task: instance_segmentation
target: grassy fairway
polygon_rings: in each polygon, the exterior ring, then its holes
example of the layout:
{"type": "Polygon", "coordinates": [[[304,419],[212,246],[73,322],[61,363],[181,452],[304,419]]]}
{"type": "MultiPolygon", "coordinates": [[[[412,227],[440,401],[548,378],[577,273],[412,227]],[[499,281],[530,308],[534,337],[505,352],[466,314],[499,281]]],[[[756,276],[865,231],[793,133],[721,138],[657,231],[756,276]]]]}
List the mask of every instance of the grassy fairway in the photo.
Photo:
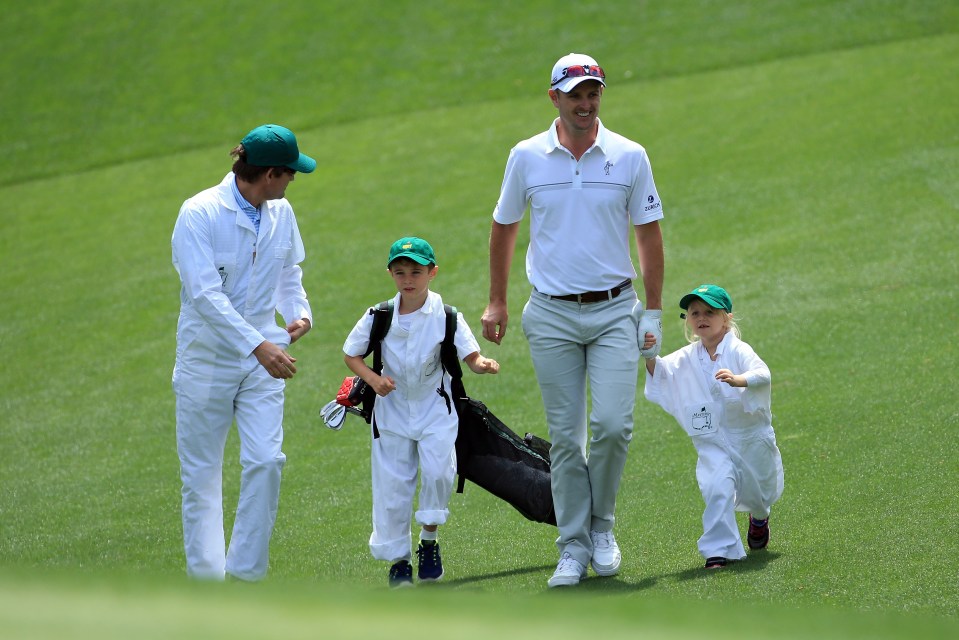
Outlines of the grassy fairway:
{"type": "MultiPolygon", "coordinates": [[[[462,639],[498,633],[563,638],[596,632],[590,611],[603,615],[603,635],[660,637],[739,636],[748,628],[780,637],[947,637],[959,631],[959,534],[955,522],[959,416],[955,409],[959,193],[959,5],[943,2],[615,2],[579,7],[575,18],[550,3],[307,3],[65,2],[51,0],[3,12],[7,49],[0,61],[0,189],[9,220],[0,241],[4,272],[0,324],[0,637],[260,637],[373,637],[437,617],[462,639]],[[694,452],[670,418],[637,395],[636,430],[616,516],[624,567],[617,579],[588,579],[573,593],[546,593],[545,582],[555,563],[555,530],[529,522],[473,485],[452,500],[452,521],[441,531],[448,573],[445,583],[401,595],[384,592],[386,567],[369,559],[369,440],[355,417],[337,434],[323,428],[317,413],[346,375],[339,348],[363,307],[391,295],[384,254],[395,237],[415,233],[433,241],[441,269],[434,288],[463,311],[476,332],[485,302],[488,225],[509,147],[546,127],[555,113],[545,95],[545,77],[555,59],[570,50],[591,52],[610,73],[602,115],[605,125],[646,145],[664,204],[667,260],[665,347],[682,346],[678,298],[699,282],[718,281],[731,292],[745,337],[773,369],[774,422],[786,467],[786,492],[774,512],[771,550],[718,575],[704,576],[696,549],[701,503],[693,475],[694,452]],[[320,167],[314,175],[298,176],[289,191],[307,247],[305,276],[318,327],[293,348],[302,370],[288,386],[284,483],[268,582],[252,588],[187,584],[183,572],[171,377],[178,299],[168,240],[182,200],[219,180],[229,168],[228,150],[253,126],[269,120],[290,126],[320,167]]],[[[510,283],[511,332],[502,346],[482,345],[503,367],[501,376],[467,377],[466,386],[517,431],[547,434],[519,318],[528,288],[519,251],[510,283]]],[[[239,471],[235,434],[227,450],[226,512],[235,504],[239,471]]]]}

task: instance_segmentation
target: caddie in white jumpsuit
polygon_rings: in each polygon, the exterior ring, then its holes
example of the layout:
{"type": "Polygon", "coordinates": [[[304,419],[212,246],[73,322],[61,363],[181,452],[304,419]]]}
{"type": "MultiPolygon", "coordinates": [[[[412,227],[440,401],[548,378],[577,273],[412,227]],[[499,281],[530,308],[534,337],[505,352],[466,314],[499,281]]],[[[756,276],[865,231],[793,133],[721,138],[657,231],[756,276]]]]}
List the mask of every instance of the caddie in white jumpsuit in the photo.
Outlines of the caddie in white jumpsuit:
{"type": "MultiPolygon", "coordinates": [[[[373,530],[368,544],[373,558],[394,562],[411,556],[411,516],[421,525],[443,525],[449,516],[448,506],[453,490],[456,469],[455,444],[458,428],[458,416],[454,406],[451,412],[445,399],[436,391],[442,387],[449,394],[452,381],[440,364],[440,344],[444,338],[446,317],[442,297],[431,290],[424,306],[406,317],[394,312],[389,330],[382,343],[383,375],[396,381],[396,390],[385,396],[377,396],[374,406],[374,420],[379,436],[373,440],[371,455],[373,510],[373,530]],[[420,490],[414,515],[413,500],[416,487],[418,466],[420,471],[420,490]]],[[[367,349],[373,317],[367,313],[362,316],[348,336],[343,349],[346,355],[362,355],[367,349]]],[[[454,342],[459,359],[479,351],[479,347],[462,314],[458,313],[454,342]]],[[[395,308],[399,309],[400,293],[394,298],[395,308]]]]}
{"type": "MultiPolygon", "coordinates": [[[[372,470],[373,530],[368,543],[374,559],[391,561],[389,580],[390,587],[412,586],[411,547],[411,515],[419,468],[420,493],[414,517],[422,528],[418,550],[418,576],[421,581],[439,580],[444,573],[436,529],[447,521],[456,468],[455,445],[458,429],[458,416],[449,375],[442,366],[441,346],[446,334],[446,314],[442,298],[428,288],[438,269],[432,247],[420,237],[403,237],[392,244],[386,265],[397,289],[389,330],[381,343],[382,374],[375,373],[362,359],[368,348],[374,316],[365,312],[348,335],[343,347],[345,364],[376,392],[372,421],[371,466],[372,470]]],[[[498,363],[481,355],[476,340],[461,313],[457,313],[453,341],[457,357],[475,373],[498,373],[498,363]]]]}
{"type": "Polygon", "coordinates": [[[523,311],[522,322],[541,391],[551,442],[551,482],[559,534],[556,543],[561,556],[548,587],[577,585],[590,565],[600,577],[618,573],[622,556],[614,535],[616,499],[631,437],[640,351],[636,331],[661,336],[661,297],[664,263],[661,228],[662,208],[646,151],[641,145],[605,128],[598,116],[607,75],[591,56],[571,53],[554,63],[548,94],[559,115],[547,130],[516,145],[511,151],[494,213],[490,241],[490,300],[482,320],[484,338],[499,344],[506,333],[508,320],[507,285],[519,224],[529,209],[530,229],[525,273],[534,289],[523,311]],[[635,234],[647,306],[645,314],[631,282],[637,276],[629,244],[635,234]]]}
{"type": "MultiPolygon", "coordinates": [[[[712,359],[700,339],[664,357],[655,357],[653,373],[646,376],[645,397],[671,414],[690,437],[698,455],[696,476],[705,504],[702,520],[704,532],[697,543],[703,558],[739,560],[747,556],[736,521],[735,511],[749,512],[754,519],[767,520],[772,506],[781,496],[784,484],[783,464],[771,422],[771,378],[769,368],[750,346],[729,330],[719,341],[712,359]],[[717,373],[724,370],[740,375],[746,386],[733,386],[717,379],[717,373]]],[[[713,285],[704,285],[690,295],[704,296],[708,301],[712,292],[721,292],[723,304],[729,300],[722,289],[713,285]]]]}
{"type": "Polygon", "coordinates": [[[266,576],[270,542],[277,512],[281,474],[286,458],[281,450],[285,379],[296,373],[295,360],[285,349],[312,327],[312,314],[302,283],[300,263],[306,256],[291,204],[282,196],[296,172],[312,173],[316,161],[300,153],[293,133],[277,125],[264,125],[251,131],[232,152],[237,161],[221,183],[183,202],[172,236],[173,263],[182,281],[173,385],[176,396],[177,445],[182,479],[182,516],[187,572],[190,577],[221,580],[227,575],[253,582],[266,576]],[[225,441],[234,419],[239,432],[241,473],[240,492],[228,554],[225,547],[222,495],[222,471],[225,441]],[[277,311],[287,324],[285,328],[277,325],[277,311]]]}

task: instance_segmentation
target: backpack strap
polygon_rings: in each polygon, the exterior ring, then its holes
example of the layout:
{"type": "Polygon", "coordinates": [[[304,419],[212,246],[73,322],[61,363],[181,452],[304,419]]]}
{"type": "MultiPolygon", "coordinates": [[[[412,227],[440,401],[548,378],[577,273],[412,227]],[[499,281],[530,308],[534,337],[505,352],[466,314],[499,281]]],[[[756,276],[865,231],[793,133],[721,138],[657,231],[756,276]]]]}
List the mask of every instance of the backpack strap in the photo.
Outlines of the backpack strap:
{"type": "Polygon", "coordinates": [[[444,309],[446,316],[445,334],[444,339],[441,345],[441,361],[444,368],[451,376],[454,380],[461,379],[463,374],[460,362],[456,352],[454,340],[457,323],[458,312],[455,306],[444,304],[444,309]]]}
{"type": "Polygon", "coordinates": [[[457,309],[453,306],[444,303],[445,319],[445,334],[440,348],[441,364],[445,372],[450,374],[452,399],[445,389],[445,384],[441,378],[441,387],[435,391],[446,400],[448,413],[452,413],[454,405],[458,414],[461,401],[465,394],[465,390],[462,383],[462,370],[456,350],[454,340],[457,323],[457,309]]]}
{"type": "Polygon", "coordinates": [[[366,351],[363,355],[364,359],[372,353],[374,354],[374,365],[373,369],[379,374],[382,369],[381,350],[381,343],[387,334],[391,325],[391,321],[394,310],[394,300],[390,299],[379,303],[369,309],[368,313],[373,316],[373,322],[370,333],[369,343],[366,351]]]}
{"type": "MultiPolygon", "coordinates": [[[[383,369],[382,354],[382,341],[388,333],[391,323],[394,310],[394,300],[390,299],[379,303],[369,309],[369,314],[373,315],[373,319],[367,351],[363,354],[364,358],[373,353],[373,371],[380,375],[383,369]]],[[[370,417],[374,439],[380,436],[373,417],[373,405],[375,401],[375,393],[369,393],[363,396],[362,409],[365,414],[370,417]]]]}

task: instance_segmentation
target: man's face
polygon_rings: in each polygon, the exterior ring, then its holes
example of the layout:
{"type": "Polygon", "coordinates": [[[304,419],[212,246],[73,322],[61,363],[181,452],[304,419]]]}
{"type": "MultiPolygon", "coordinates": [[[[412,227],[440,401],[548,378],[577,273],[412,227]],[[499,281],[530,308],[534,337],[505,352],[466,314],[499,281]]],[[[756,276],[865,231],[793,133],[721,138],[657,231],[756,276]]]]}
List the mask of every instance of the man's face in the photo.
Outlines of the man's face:
{"type": "Polygon", "coordinates": [[[580,132],[588,132],[594,130],[599,112],[603,91],[603,85],[597,80],[586,80],[577,85],[567,93],[557,90],[550,90],[549,94],[559,113],[559,117],[563,126],[571,133],[580,132]]]}
{"type": "Polygon", "coordinates": [[[295,171],[285,167],[281,169],[271,169],[268,173],[268,191],[266,199],[270,200],[283,198],[287,187],[295,178],[295,171]]]}

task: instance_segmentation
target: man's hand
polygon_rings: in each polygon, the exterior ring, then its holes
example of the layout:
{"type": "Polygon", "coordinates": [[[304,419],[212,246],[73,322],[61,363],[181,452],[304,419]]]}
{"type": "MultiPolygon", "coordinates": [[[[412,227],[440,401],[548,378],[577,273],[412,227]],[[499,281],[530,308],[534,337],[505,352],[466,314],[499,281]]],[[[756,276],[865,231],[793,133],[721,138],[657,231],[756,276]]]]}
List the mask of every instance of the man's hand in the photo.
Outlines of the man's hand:
{"type": "Polygon", "coordinates": [[[637,327],[638,341],[641,347],[640,352],[641,356],[645,358],[653,358],[659,354],[662,340],[662,326],[661,322],[662,314],[662,309],[645,309],[637,327]],[[652,346],[647,348],[648,340],[646,334],[652,334],[653,338],[655,342],[652,346]]]}
{"type": "Polygon", "coordinates": [[[490,302],[483,314],[481,321],[483,329],[483,337],[487,340],[495,343],[500,344],[507,331],[508,315],[507,306],[505,302],[490,302]]]}
{"type": "Polygon", "coordinates": [[[253,350],[253,354],[259,362],[268,372],[273,378],[284,379],[292,378],[297,371],[294,365],[296,359],[291,356],[283,349],[274,343],[265,340],[253,350]]]}

